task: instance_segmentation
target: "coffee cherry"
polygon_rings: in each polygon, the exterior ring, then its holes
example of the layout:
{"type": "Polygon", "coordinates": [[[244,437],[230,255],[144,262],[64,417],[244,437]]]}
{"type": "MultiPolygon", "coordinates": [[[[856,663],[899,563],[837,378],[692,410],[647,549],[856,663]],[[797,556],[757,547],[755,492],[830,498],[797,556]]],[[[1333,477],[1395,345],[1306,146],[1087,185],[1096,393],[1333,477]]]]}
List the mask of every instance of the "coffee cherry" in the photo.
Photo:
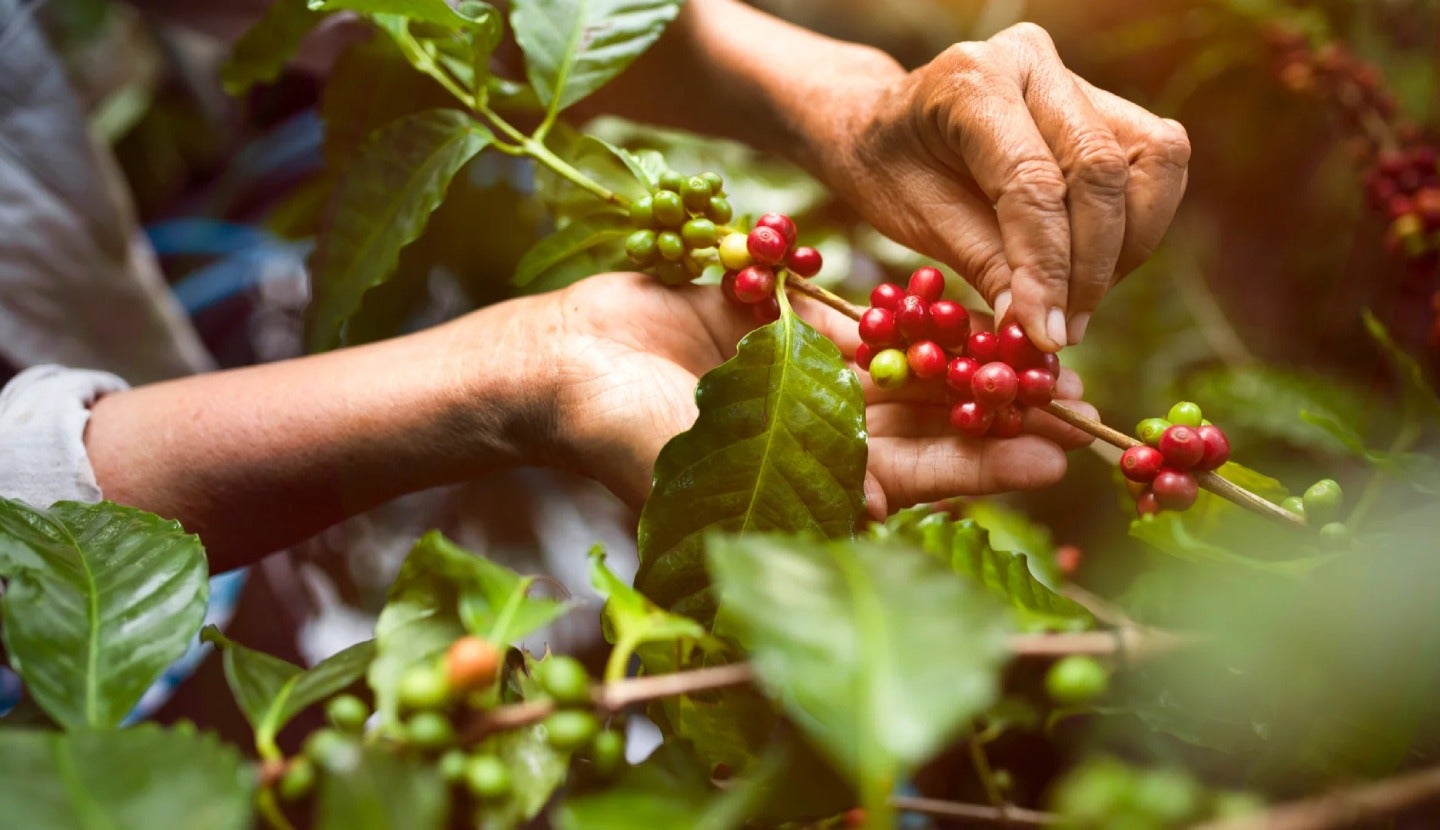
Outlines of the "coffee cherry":
{"type": "Polygon", "coordinates": [[[574,705],[590,705],[590,679],[582,664],[572,657],[561,655],[553,655],[538,665],[536,670],[537,678],[543,690],[561,704],[574,705]]]}
{"type": "Polygon", "coordinates": [[[659,191],[652,196],[654,218],[658,225],[666,227],[678,226],[685,221],[687,215],[682,200],[678,193],[667,191],[659,191]]]}
{"type": "Polygon", "coordinates": [[[305,797],[313,790],[316,780],[316,772],[314,764],[309,758],[302,756],[290,761],[278,783],[277,790],[282,800],[293,802],[305,797]]]}
{"type": "Polygon", "coordinates": [[[746,304],[758,303],[767,297],[772,296],[775,290],[776,280],[774,272],[768,268],[756,265],[752,265],[743,269],[737,273],[734,285],[734,293],[737,299],[746,304]]]}
{"type": "Polygon", "coordinates": [[[684,205],[690,211],[694,213],[703,213],[713,193],[709,184],[706,180],[697,175],[686,180],[682,185],[680,191],[684,205]]]}
{"type": "Polygon", "coordinates": [[[721,175],[712,171],[708,171],[701,174],[701,178],[710,186],[711,192],[717,194],[723,192],[724,182],[721,175]]]}
{"type": "Polygon", "coordinates": [[[369,707],[355,695],[344,694],[335,697],[328,701],[325,708],[327,719],[335,728],[348,733],[359,733],[363,728],[370,714],[369,707]]]}
{"type": "Polygon", "coordinates": [[[1284,499],[1281,503],[1281,507],[1290,512],[1303,517],[1305,513],[1304,503],[1302,498],[1297,496],[1292,496],[1284,499]]]}
{"type": "Polygon", "coordinates": [[[939,377],[946,373],[947,361],[945,352],[936,342],[927,340],[913,342],[907,349],[907,359],[913,374],[922,380],[926,380],[939,377]]]}
{"type": "Polygon", "coordinates": [[[1136,428],[1136,437],[1147,445],[1158,446],[1165,431],[1171,426],[1170,422],[1162,418],[1149,418],[1141,421],[1136,428]]]}
{"type": "Polygon", "coordinates": [[[1151,489],[1161,509],[1177,511],[1184,510],[1192,506],[1198,497],[1198,485],[1194,476],[1187,472],[1167,468],[1162,469],[1151,484],[1151,489]]]}
{"type": "Polygon", "coordinates": [[[1142,517],[1155,515],[1160,512],[1161,508],[1158,500],[1152,489],[1146,488],[1140,495],[1136,497],[1136,507],[1137,515],[1142,517]]]}
{"type": "Polygon", "coordinates": [[[460,749],[453,749],[444,753],[439,759],[438,768],[441,776],[447,783],[456,784],[464,780],[466,768],[470,758],[460,749]]]}
{"type": "Polygon", "coordinates": [[[596,735],[590,746],[589,754],[597,774],[603,778],[609,778],[622,767],[625,761],[625,742],[623,734],[614,730],[605,730],[596,735]]]}
{"type": "Polygon", "coordinates": [[[904,385],[909,377],[909,368],[908,359],[905,353],[898,349],[891,348],[880,351],[873,356],[869,370],[874,383],[881,389],[897,389],[904,385]]]}
{"type": "Polygon", "coordinates": [[[1083,559],[1082,550],[1076,545],[1058,545],[1054,554],[1056,564],[1059,571],[1066,576],[1072,576],[1079,568],[1083,559]]]}
{"type": "Polygon", "coordinates": [[[787,216],[776,213],[765,213],[755,221],[755,227],[768,227],[779,233],[786,245],[787,249],[794,244],[797,234],[796,227],[793,221],[787,216]]]}
{"type": "Polygon", "coordinates": [[[543,722],[547,742],[553,747],[562,751],[572,751],[578,749],[588,743],[598,730],[598,724],[595,717],[591,712],[582,710],[562,710],[550,714],[543,722]]]}
{"type": "Polygon", "coordinates": [[[888,310],[876,307],[869,309],[863,313],[859,321],[859,335],[863,342],[879,347],[901,345],[901,340],[895,314],[888,310]]]}
{"type": "Polygon", "coordinates": [[[930,309],[931,328],[934,340],[947,349],[962,349],[968,341],[970,331],[969,313],[958,301],[942,300],[931,304],[930,309]]]}
{"type": "Polygon", "coordinates": [[[1313,484],[1304,492],[1303,499],[1306,515],[1312,522],[1319,523],[1328,521],[1337,515],[1342,505],[1343,494],[1339,484],[1332,479],[1324,479],[1313,484]]]}
{"type": "Polygon", "coordinates": [[[696,255],[695,250],[687,250],[686,255],[681,259],[680,264],[684,273],[687,278],[687,282],[701,276],[705,270],[706,262],[696,255]]]}
{"type": "Polygon", "coordinates": [[[728,200],[720,196],[715,196],[710,199],[705,212],[705,217],[718,224],[728,223],[733,217],[733,209],[728,200]]]}
{"type": "Polygon", "coordinates": [[[950,414],[950,421],[953,427],[965,435],[978,438],[983,437],[988,433],[994,417],[992,412],[980,404],[974,401],[963,401],[952,407],[950,414]]]}
{"type": "Polygon", "coordinates": [[[651,273],[663,284],[669,286],[677,286],[689,283],[692,278],[680,262],[662,259],[655,265],[651,267],[651,273]]]}
{"type": "Polygon", "coordinates": [[[999,359],[1019,371],[1028,368],[1038,368],[1042,366],[1044,352],[1034,345],[1018,323],[1011,322],[1001,327],[996,333],[999,359]]]}
{"type": "Polygon", "coordinates": [[[998,439],[1012,439],[1021,435],[1023,431],[1023,414],[1018,407],[1005,407],[995,411],[994,416],[988,435],[998,439]]]}
{"type": "Polygon", "coordinates": [[[947,385],[953,390],[966,398],[970,398],[973,394],[971,385],[974,374],[982,365],[972,357],[957,357],[950,361],[947,368],[947,385]]]}
{"type": "Polygon", "coordinates": [[[1100,663],[1091,657],[1080,655],[1068,655],[1051,666],[1045,676],[1045,688],[1051,699],[1063,705],[1076,705],[1096,699],[1106,692],[1109,678],[1108,673],[1100,663]]]}
{"type": "Polygon", "coordinates": [[[698,248],[706,248],[714,246],[717,241],[717,229],[715,223],[708,219],[696,217],[689,220],[682,227],[681,236],[686,246],[693,249],[698,248]]]}
{"type": "Polygon", "coordinates": [[[497,677],[502,660],[501,650],[483,638],[471,635],[457,638],[447,650],[445,661],[447,678],[451,687],[462,692],[472,691],[488,686],[497,677]]]}
{"type": "Polygon", "coordinates": [[[1041,368],[1058,378],[1060,373],[1061,365],[1059,356],[1055,353],[1043,353],[1041,368]]]}
{"type": "Polygon", "coordinates": [[[448,699],[450,691],[445,674],[431,665],[417,665],[408,669],[402,676],[398,691],[398,695],[401,705],[410,709],[432,709],[444,706],[448,699]]]}
{"type": "Polygon", "coordinates": [[[748,235],[732,232],[719,241],[718,254],[722,265],[728,270],[737,271],[753,263],[753,259],[748,251],[748,235]]]}
{"type": "Polygon", "coordinates": [[[1013,368],[1006,364],[997,361],[982,365],[972,377],[971,389],[975,400],[989,408],[996,409],[1007,406],[1014,400],[1018,390],[1018,377],[1013,368]]]}
{"type": "Polygon", "coordinates": [[[1132,482],[1148,483],[1153,481],[1164,465],[1165,459],[1160,451],[1150,446],[1143,445],[1135,447],[1130,447],[1122,455],[1120,462],[1120,468],[1124,476],[1132,482]]]}
{"type": "Polygon", "coordinates": [[[500,759],[492,755],[477,755],[470,758],[465,770],[464,776],[467,789],[476,797],[482,800],[497,800],[503,798],[510,793],[512,785],[511,776],[507,767],[500,759]]]}
{"type": "Polygon", "coordinates": [[[892,283],[883,283],[876,286],[870,294],[870,306],[878,308],[882,308],[892,311],[898,311],[906,295],[903,289],[892,283]]]}
{"type": "Polygon", "coordinates": [[[627,255],[632,262],[640,266],[649,265],[656,260],[658,254],[655,231],[650,230],[637,230],[628,237],[625,246],[627,255]]]}
{"type": "Polygon", "coordinates": [[[1054,400],[1056,380],[1055,376],[1039,368],[1029,368],[1019,373],[1017,394],[1016,398],[1019,403],[1026,406],[1041,407],[1048,405],[1054,400]]]}
{"type": "Polygon", "coordinates": [[[655,228],[656,218],[654,213],[652,196],[644,196],[631,203],[629,210],[631,222],[636,228],[645,229],[655,228]]]}
{"type": "Polygon", "coordinates": [[[1202,410],[1197,404],[1187,401],[1179,401],[1169,411],[1167,418],[1171,423],[1196,428],[1202,425],[1203,417],[1202,410]]]}
{"type": "Polygon", "coordinates": [[[1223,431],[1213,425],[1201,425],[1195,430],[1202,442],[1204,449],[1201,459],[1196,465],[1197,469],[1204,471],[1216,470],[1229,460],[1231,453],[1231,446],[1223,431]]]}
{"type": "Polygon", "coordinates": [[[354,758],[358,750],[358,744],[338,731],[331,729],[320,729],[311,733],[305,740],[302,746],[303,755],[322,768],[343,767],[354,758]]]}
{"type": "Polygon", "coordinates": [[[1327,546],[1334,548],[1344,548],[1350,544],[1350,536],[1348,528],[1341,522],[1330,522],[1323,525],[1319,531],[1320,540],[1327,546]]]}
{"type": "Polygon", "coordinates": [[[442,713],[434,711],[422,711],[417,713],[407,722],[405,731],[408,742],[414,746],[423,750],[434,750],[442,748],[453,742],[455,736],[450,719],[442,713]]]}
{"type": "Polygon", "coordinates": [[[759,325],[766,325],[779,320],[781,316],[781,308],[776,297],[772,295],[750,306],[752,317],[759,325]]]}
{"type": "Polygon", "coordinates": [[[656,246],[662,258],[677,263],[684,255],[686,250],[685,245],[678,233],[670,230],[665,230],[656,235],[656,246]]]}
{"type": "Polygon", "coordinates": [[[658,180],[658,185],[660,189],[667,191],[672,191],[678,193],[683,185],[685,178],[682,174],[672,170],[666,170],[659,175],[658,180]]]}
{"type": "Polygon", "coordinates": [[[896,315],[897,323],[901,333],[908,341],[924,340],[930,338],[930,321],[928,303],[920,297],[913,295],[908,295],[902,301],[896,315]]]}
{"type": "Polygon", "coordinates": [[[968,355],[983,364],[994,362],[999,358],[998,340],[994,332],[975,332],[970,335],[966,349],[968,355]]]}
{"type": "Polygon", "coordinates": [[[802,277],[812,277],[821,270],[823,260],[819,251],[813,247],[803,246],[792,250],[786,258],[786,267],[795,274],[802,277]]]}
{"type": "Polygon", "coordinates": [[[943,274],[937,269],[926,265],[915,270],[910,277],[907,288],[909,294],[919,297],[929,303],[934,303],[942,298],[945,286],[945,279],[943,274]]]}
{"type": "Polygon", "coordinates": [[[875,346],[863,342],[856,347],[855,360],[859,369],[869,372],[873,358],[877,351],[875,346]]]}
{"type": "Polygon", "coordinates": [[[756,262],[769,266],[779,265],[784,260],[788,247],[780,233],[771,227],[757,226],[748,233],[747,246],[750,253],[756,262]]]}
{"type": "Polygon", "coordinates": [[[1168,465],[1181,470],[1187,470],[1195,466],[1204,456],[1205,445],[1194,429],[1180,425],[1172,425],[1165,430],[1160,439],[1158,448],[1165,458],[1168,465]]]}
{"type": "Polygon", "coordinates": [[[720,284],[723,296],[730,301],[739,304],[742,302],[735,293],[735,284],[737,276],[737,272],[732,270],[727,270],[722,277],[720,284]]]}

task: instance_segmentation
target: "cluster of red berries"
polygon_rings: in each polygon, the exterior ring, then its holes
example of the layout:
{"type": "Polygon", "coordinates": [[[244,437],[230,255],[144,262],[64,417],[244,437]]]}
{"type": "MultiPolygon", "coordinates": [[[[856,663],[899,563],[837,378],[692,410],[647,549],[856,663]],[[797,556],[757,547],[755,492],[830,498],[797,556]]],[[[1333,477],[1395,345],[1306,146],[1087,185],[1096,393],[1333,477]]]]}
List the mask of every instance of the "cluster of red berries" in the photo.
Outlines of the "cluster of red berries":
{"type": "Polygon", "coordinates": [[[1144,517],[1164,510],[1181,511],[1193,506],[1198,496],[1198,484],[1195,473],[1216,470],[1228,461],[1231,453],[1230,443],[1222,431],[1204,419],[1200,406],[1183,400],[1172,407],[1166,418],[1152,418],[1139,422],[1136,433],[1142,444],[1125,450],[1120,461],[1120,468],[1136,501],[1137,513],[1144,517]]]}
{"type": "Polygon", "coordinates": [[[1275,70],[1282,84],[1293,92],[1321,97],[1331,103],[1348,126],[1362,130],[1365,121],[1375,116],[1388,120],[1395,116],[1397,109],[1396,98],[1385,84],[1383,74],[1375,65],[1362,60],[1341,43],[1331,41],[1317,47],[1301,32],[1277,26],[1265,32],[1275,58],[1275,70]]]}
{"type": "Polygon", "coordinates": [[[1018,324],[1010,323],[993,332],[971,332],[969,312],[958,302],[942,299],[946,280],[938,269],[923,266],[911,274],[906,290],[890,282],[875,287],[870,297],[871,305],[858,320],[861,343],[856,354],[857,365],[869,372],[876,385],[884,389],[896,389],[914,380],[946,384],[952,395],[951,423],[959,432],[974,437],[1013,438],[1021,433],[1024,408],[1045,406],[1053,400],[1059,369],[1059,358],[1036,347],[1018,324]]]}
{"type": "Polygon", "coordinates": [[[1440,162],[1440,153],[1432,146],[1420,144],[1405,149],[1382,152],[1364,174],[1365,189],[1371,205],[1389,221],[1385,242],[1391,253],[1413,260],[1423,259],[1440,249],[1440,162]]]}
{"type": "Polygon", "coordinates": [[[659,176],[657,185],[650,194],[633,201],[629,208],[631,223],[636,229],[626,240],[626,254],[636,266],[647,269],[668,286],[686,283],[700,276],[713,253],[719,234],[719,227],[733,218],[733,209],[725,197],[723,177],[711,171],[690,178],[668,169],[659,176]]]}
{"type": "Polygon", "coordinates": [[[766,213],[759,218],[749,233],[730,233],[719,241],[718,255],[721,265],[726,269],[721,284],[724,295],[733,302],[751,307],[758,322],[765,323],[778,319],[780,311],[775,293],[779,270],[786,270],[800,277],[811,277],[818,273],[822,265],[822,256],[814,247],[796,245],[797,229],[790,217],[776,213],[766,213]]]}

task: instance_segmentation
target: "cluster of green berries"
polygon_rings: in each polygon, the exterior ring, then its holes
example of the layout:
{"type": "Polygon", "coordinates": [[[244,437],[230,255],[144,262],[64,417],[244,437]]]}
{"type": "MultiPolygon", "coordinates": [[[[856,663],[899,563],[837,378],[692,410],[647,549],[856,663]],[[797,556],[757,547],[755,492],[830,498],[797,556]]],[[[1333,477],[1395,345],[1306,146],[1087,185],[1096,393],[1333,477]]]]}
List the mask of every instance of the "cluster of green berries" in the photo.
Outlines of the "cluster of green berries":
{"type": "Polygon", "coordinates": [[[1349,542],[1349,532],[1347,526],[1338,520],[1344,501],[1343,492],[1340,485],[1334,479],[1321,479],[1306,489],[1302,496],[1293,496],[1285,499],[1280,506],[1293,513],[1303,516],[1309,525],[1318,526],[1320,537],[1328,543],[1341,546],[1349,542]]]}
{"type": "Polygon", "coordinates": [[[702,274],[706,265],[713,259],[719,238],[719,228],[733,218],[733,210],[724,193],[724,181],[718,173],[708,172],[688,178],[674,171],[666,171],[659,177],[657,185],[650,194],[632,202],[629,209],[630,219],[636,229],[626,240],[626,254],[635,265],[652,273],[668,286],[689,283],[702,274]]]}
{"type": "Polygon", "coordinates": [[[1159,830],[1194,826],[1202,821],[1231,819],[1258,811],[1264,805],[1252,796],[1241,792],[1211,791],[1179,769],[1143,769],[1131,767],[1111,757],[1100,757],[1089,760],[1068,774],[1052,792],[1050,807],[1060,817],[1055,827],[1059,830],[1159,830]]]}
{"type": "Polygon", "coordinates": [[[787,270],[801,277],[810,277],[818,273],[822,265],[822,256],[814,247],[796,245],[797,227],[790,217],[776,213],[767,213],[758,218],[749,233],[734,232],[726,235],[719,242],[718,257],[725,271],[721,284],[722,292],[731,302],[750,307],[758,323],[767,323],[779,318],[780,310],[775,291],[780,271],[787,270]]]}
{"type": "Polygon", "coordinates": [[[1195,473],[1216,470],[1230,460],[1231,446],[1223,431],[1203,418],[1202,409],[1196,403],[1181,401],[1172,406],[1166,418],[1147,418],[1137,425],[1136,436],[1143,444],[1125,450],[1120,461],[1120,469],[1136,502],[1137,513],[1143,517],[1165,510],[1182,511],[1192,506],[1198,498],[1199,488],[1195,473]]]}
{"type": "Polygon", "coordinates": [[[871,307],[859,317],[859,334],[862,341],[856,352],[857,365],[882,389],[897,389],[911,382],[944,384],[951,394],[951,424],[962,434],[974,437],[1016,438],[1021,432],[1025,408],[1046,406],[1053,400],[1060,367],[1058,356],[1039,350],[1016,322],[1002,326],[997,332],[971,331],[969,312],[958,302],[942,299],[946,278],[934,267],[922,267],[913,272],[905,289],[888,282],[875,287],[870,296],[871,307]]]}

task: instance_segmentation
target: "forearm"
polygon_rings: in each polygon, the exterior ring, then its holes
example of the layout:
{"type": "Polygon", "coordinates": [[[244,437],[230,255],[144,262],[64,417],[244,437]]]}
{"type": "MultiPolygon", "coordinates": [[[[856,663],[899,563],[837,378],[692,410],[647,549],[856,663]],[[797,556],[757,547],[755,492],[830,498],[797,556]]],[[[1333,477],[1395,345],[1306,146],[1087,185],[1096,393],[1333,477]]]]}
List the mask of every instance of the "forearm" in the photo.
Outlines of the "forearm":
{"type": "Polygon", "coordinates": [[[475,328],[492,337],[505,325],[505,304],[486,311],[489,320],[469,319],[382,343],[268,365],[222,372],[142,387],[102,398],[94,406],[85,441],[103,496],[177,520],[205,541],[213,570],[232,568],[304,539],[330,525],[404,493],[452,482],[522,460],[526,432],[534,427],[533,391],[499,369],[504,362],[480,358],[475,328]]]}
{"type": "Polygon", "coordinates": [[[784,154],[815,172],[822,172],[825,145],[850,130],[840,120],[862,115],[840,102],[860,92],[886,88],[899,83],[906,73],[895,60],[873,48],[827,38],[778,19],[733,0],[690,0],[662,39],[617,80],[597,94],[593,107],[637,120],[734,138],[756,147],[784,154]]]}

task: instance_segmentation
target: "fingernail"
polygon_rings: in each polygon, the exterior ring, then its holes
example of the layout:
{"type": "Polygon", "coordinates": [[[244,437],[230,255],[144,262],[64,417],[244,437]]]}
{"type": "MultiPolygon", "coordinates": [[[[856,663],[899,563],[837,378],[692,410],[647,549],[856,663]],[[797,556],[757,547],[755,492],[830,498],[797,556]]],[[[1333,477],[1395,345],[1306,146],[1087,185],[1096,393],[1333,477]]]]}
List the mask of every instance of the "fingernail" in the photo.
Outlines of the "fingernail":
{"type": "Polygon", "coordinates": [[[1048,312],[1046,324],[1046,332],[1049,339],[1058,347],[1062,347],[1068,343],[1067,328],[1064,312],[1058,308],[1053,308],[1048,312]]]}
{"type": "Polygon", "coordinates": [[[1009,289],[999,293],[996,298],[994,304],[995,320],[998,325],[1005,317],[1012,303],[1012,293],[1009,289]]]}
{"type": "Polygon", "coordinates": [[[1080,343],[1084,337],[1091,317],[1091,313],[1082,313],[1076,315],[1070,320],[1068,328],[1070,345],[1075,345],[1080,343]]]}

